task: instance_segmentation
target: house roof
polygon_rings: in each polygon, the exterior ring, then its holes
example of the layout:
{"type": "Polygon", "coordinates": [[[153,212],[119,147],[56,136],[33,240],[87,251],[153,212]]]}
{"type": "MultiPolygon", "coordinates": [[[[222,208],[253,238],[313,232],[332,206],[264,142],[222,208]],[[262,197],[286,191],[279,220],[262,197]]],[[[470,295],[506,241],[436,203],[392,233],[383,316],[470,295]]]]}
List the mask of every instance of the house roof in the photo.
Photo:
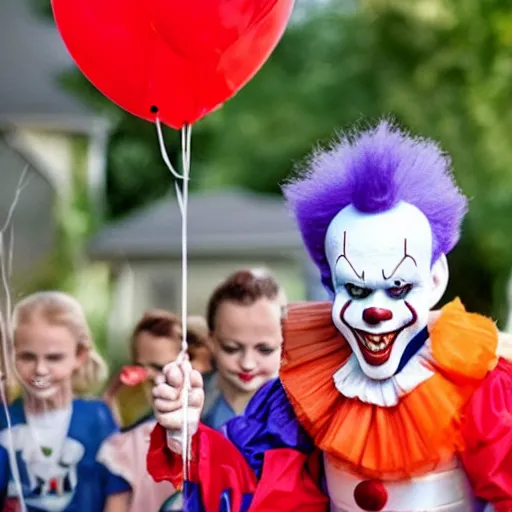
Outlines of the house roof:
{"type": "MultiPolygon", "coordinates": [[[[191,257],[252,255],[260,257],[288,257],[293,251],[302,252],[302,245],[298,231],[286,208],[282,198],[265,196],[242,190],[225,190],[191,194],[189,199],[188,234],[188,250],[191,257]]],[[[147,259],[173,257],[178,257],[181,253],[181,218],[178,205],[175,198],[168,197],[155,203],[124,219],[106,226],[89,243],[89,254],[93,259],[106,260],[147,259]]]]}
{"type": "Polygon", "coordinates": [[[52,20],[47,20],[38,16],[30,5],[30,0],[1,0],[0,8],[0,127],[7,128],[11,125],[28,124],[88,133],[93,122],[99,122],[100,118],[89,108],[73,96],[62,90],[57,83],[58,76],[64,71],[73,68],[74,64],[65,47],[52,20]]]}

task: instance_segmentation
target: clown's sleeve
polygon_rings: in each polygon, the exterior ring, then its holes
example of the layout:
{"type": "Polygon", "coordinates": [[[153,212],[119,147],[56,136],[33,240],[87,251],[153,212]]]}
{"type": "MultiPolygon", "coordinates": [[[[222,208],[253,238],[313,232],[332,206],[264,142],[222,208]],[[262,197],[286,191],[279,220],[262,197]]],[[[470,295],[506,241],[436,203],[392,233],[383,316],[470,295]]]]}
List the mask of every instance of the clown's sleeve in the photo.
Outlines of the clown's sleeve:
{"type": "MultiPolygon", "coordinates": [[[[253,512],[275,510],[285,512],[300,510],[306,512],[327,512],[328,500],[320,489],[320,453],[311,449],[305,449],[297,435],[293,433],[294,425],[280,422],[287,419],[275,409],[279,401],[270,399],[282,391],[280,384],[276,381],[265,385],[255,396],[247,408],[246,414],[229,422],[223,433],[215,431],[201,424],[192,441],[192,457],[189,474],[189,481],[184,487],[188,510],[195,512],[253,512]],[[285,431],[284,439],[276,430],[285,431]]],[[[167,445],[166,432],[158,425],[152,432],[147,460],[148,471],[156,481],[168,480],[178,488],[183,488],[183,478],[181,455],[170,450],[167,445]]]]}
{"type": "Polygon", "coordinates": [[[500,359],[497,366],[487,377],[471,399],[463,427],[463,433],[466,443],[466,449],[463,455],[463,461],[476,496],[492,504],[496,512],[510,512],[512,508],[512,363],[504,359],[500,359]]]}

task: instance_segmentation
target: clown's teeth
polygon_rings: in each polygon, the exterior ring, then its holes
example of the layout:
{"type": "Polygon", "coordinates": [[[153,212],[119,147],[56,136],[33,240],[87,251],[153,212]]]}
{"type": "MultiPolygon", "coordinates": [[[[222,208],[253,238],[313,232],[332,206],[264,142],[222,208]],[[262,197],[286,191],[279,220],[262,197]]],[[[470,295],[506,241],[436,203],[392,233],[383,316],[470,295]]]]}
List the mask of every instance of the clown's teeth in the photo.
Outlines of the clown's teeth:
{"type": "Polygon", "coordinates": [[[366,341],[365,346],[373,352],[377,352],[381,351],[385,349],[387,345],[385,342],[377,343],[373,343],[369,341],[366,341]]]}
{"type": "Polygon", "coordinates": [[[394,341],[398,333],[394,332],[383,334],[376,334],[364,332],[359,332],[359,337],[363,345],[370,351],[374,353],[380,352],[387,349],[394,341]]]}

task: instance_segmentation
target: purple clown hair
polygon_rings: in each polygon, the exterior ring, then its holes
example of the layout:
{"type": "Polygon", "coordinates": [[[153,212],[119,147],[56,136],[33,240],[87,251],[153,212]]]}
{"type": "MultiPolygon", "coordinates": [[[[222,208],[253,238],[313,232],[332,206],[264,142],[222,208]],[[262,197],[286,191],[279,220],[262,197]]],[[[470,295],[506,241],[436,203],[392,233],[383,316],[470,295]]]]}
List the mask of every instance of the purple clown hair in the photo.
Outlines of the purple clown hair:
{"type": "Polygon", "coordinates": [[[401,201],[414,205],[427,217],[433,233],[432,264],[443,254],[447,254],[458,242],[462,220],[467,210],[467,200],[456,184],[452,176],[450,159],[435,142],[426,139],[413,137],[395,128],[389,121],[381,121],[376,127],[353,137],[342,137],[329,149],[324,151],[318,150],[313,153],[303,174],[284,185],[283,189],[287,202],[295,217],[307,249],[320,270],[323,284],[332,291],[331,275],[324,248],[325,237],[329,225],[338,212],[350,204],[362,213],[379,213],[389,210],[401,201]]]}

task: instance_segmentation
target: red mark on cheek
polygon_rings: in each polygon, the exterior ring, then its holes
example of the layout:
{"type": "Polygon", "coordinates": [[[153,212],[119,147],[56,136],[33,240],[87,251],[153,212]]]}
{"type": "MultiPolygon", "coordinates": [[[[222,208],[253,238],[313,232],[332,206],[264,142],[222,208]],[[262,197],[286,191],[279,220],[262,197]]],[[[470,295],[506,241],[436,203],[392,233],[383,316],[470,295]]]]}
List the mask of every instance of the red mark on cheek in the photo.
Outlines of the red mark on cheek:
{"type": "Polygon", "coordinates": [[[405,304],[407,308],[408,308],[412,315],[412,319],[402,328],[404,329],[411,326],[412,325],[417,322],[418,317],[417,313],[413,307],[406,301],[404,301],[405,304]]]}
{"type": "Polygon", "coordinates": [[[343,306],[341,309],[340,314],[340,318],[343,323],[349,327],[350,327],[346,321],[345,322],[344,316],[346,311],[351,304],[352,302],[352,300],[348,300],[343,306]]]}

